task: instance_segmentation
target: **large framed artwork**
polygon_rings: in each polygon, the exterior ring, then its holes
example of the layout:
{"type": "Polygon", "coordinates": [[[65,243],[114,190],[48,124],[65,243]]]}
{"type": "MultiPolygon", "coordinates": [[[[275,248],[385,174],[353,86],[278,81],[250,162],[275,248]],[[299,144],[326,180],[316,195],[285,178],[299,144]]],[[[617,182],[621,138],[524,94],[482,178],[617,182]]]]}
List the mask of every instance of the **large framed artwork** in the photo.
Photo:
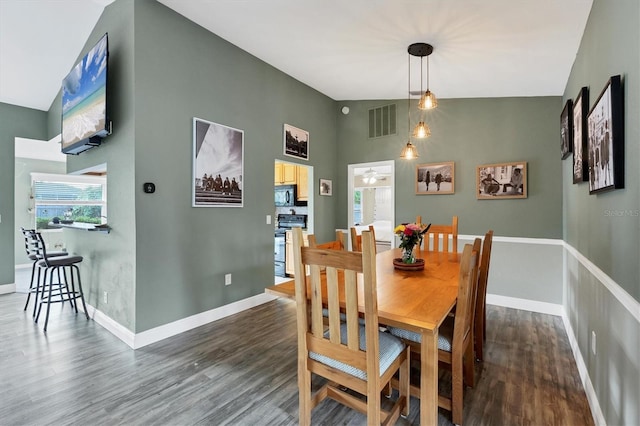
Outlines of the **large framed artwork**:
{"type": "Polygon", "coordinates": [[[573,109],[573,102],[570,98],[565,104],[565,106],[561,114],[561,157],[564,161],[570,154],[572,150],[573,135],[572,134],[573,128],[572,124],[573,114],[572,107],[573,109]]]}
{"type": "Polygon", "coordinates": [[[284,155],[293,157],[305,160],[309,160],[309,132],[284,123],[284,136],[283,140],[284,148],[284,155]]]}
{"type": "Polygon", "coordinates": [[[477,184],[477,199],[498,199],[527,198],[527,163],[522,161],[516,162],[490,164],[477,166],[476,180],[477,184]]]}
{"type": "Polygon", "coordinates": [[[243,207],[243,195],[244,131],[194,117],[193,122],[193,168],[192,207],[243,207]]]}
{"type": "Polygon", "coordinates": [[[416,166],[416,185],[415,192],[420,195],[441,194],[453,194],[455,181],[454,170],[454,162],[443,162],[441,163],[420,164],[416,166]]]}
{"type": "Polygon", "coordinates": [[[587,145],[588,133],[587,126],[588,104],[588,87],[582,87],[573,104],[573,183],[583,182],[588,180],[588,166],[587,145]]]}
{"type": "Polygon", "coordinates": [[[587,121],[588,129],[588,146],[589,190],[590,194],[613,189],[624,188],[624,138],[623,95],[620,75],[611,77],[589,113],[587,121]]]}

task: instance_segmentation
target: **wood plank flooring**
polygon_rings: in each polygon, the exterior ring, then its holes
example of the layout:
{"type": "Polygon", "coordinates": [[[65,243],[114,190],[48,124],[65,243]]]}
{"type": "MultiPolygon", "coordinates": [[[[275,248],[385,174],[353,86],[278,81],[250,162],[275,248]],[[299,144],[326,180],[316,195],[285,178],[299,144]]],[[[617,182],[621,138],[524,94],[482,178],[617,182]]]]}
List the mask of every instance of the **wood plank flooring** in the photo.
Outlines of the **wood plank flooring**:
{"type": "MultiPolygon", "coordinates": [[[[22,312],[25,294],[0,295],[0,425],[296,425],[298,417],[296,361],[295,304],[290,300],[277,300],[134,351],[98,325],[71,311],[68,306],[53,306],[47,334],[42,332],[42,326],[33,323],[30,311],[22,312]]],[[[487,339],[484,362],[477,365],[477,386],[465,392],[464,425],[593,425],[592,417],[560,318],[488,305],[487,339]]],[[[325,425],[366,425],[365,417],[332,401],[326,401],[313,411],[313,423],[325,425]]],[[[399,421],[399,425],[418,425],[419,401],[412,398],[410,416],[399,421]]],[[[450,425],[450,413],[440,410],[439,425],[450,425]]]]}

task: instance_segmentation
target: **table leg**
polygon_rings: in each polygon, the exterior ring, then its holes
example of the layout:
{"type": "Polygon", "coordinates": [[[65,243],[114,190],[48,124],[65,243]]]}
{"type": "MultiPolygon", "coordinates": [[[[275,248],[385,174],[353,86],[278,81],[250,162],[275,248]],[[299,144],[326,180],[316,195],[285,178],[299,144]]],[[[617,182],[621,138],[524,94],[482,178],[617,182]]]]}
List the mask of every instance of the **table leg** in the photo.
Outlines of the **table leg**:
{"type": "Polygon", "coordinates": [[[420,425],[438,425],[438,347],[437,343],[438,339],[438,329],[434,330],[423,330],[422,334],[421,353],[420,401],[420,425]]]}

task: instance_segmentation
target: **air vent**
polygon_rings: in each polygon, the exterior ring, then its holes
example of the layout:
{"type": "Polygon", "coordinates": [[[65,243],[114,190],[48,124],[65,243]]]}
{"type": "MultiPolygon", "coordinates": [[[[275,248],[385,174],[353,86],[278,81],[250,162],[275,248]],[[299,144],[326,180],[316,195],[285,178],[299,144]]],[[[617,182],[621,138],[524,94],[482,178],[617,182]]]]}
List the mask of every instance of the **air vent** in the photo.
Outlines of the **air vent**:
{"type": "Polygon", "coordinates": [[[392,104],[374,108],[369,110],[369,139],[396,134],[396,104],[392,104]]]}

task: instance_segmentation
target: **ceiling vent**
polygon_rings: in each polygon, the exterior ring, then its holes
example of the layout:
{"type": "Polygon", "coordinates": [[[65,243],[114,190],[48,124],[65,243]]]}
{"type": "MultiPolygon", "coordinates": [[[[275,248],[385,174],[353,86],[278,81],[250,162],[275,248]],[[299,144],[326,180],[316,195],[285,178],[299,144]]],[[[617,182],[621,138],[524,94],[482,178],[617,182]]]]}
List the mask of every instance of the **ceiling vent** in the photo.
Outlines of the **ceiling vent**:
{"type": "Polygon", "coordinates": [[[396,103],[375,108],[369,110],[369,139],[396,134],[396,103]]]}

